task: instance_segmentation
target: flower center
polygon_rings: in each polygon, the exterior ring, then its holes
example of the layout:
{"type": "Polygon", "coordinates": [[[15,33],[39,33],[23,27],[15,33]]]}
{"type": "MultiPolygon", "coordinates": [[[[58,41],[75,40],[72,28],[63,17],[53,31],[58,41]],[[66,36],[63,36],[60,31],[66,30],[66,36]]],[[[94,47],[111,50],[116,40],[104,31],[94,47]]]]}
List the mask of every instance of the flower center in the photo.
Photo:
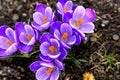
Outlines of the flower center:
{"type": "Polygon", "coordinates": [[[46,17],[44,16],[42,19],[44,24],[48,22],[46,17]]]}
{"type": "Polygon", "coordinates": [[[27,34],[26,38],[30,41],[32,38],[31,34],[27,34]]]}
{"type": "Polygon", "coordinates": [[[46,70],[46,74],[48,75],[52,74],[50,73],[55,69],[53,68],[49,68],[46,70]]]}
{"type": "Polygon", "coordinates": [[[66,5],[64,8],[64,12],[65,14],[68,10],[68,7],[66,5]]]}
{"type": "Polygon", "coordinates": [[[64,32],[63,36],[62,34],[62,39],[65,40],[68,38],[68,33],[66,32],[64,32]]]}
{"type": "Polygon", "coordinates": [[[5,43],[9,46],[10,46],[14,43],[9,40],[6,40],[5,43]]]}
{"type": "Polygon", "coordinates": [[[80,26],[83,22],[83,19],[81,18],[77,20],[76,19],[75,25],[76,27],[80,26]]]}
{"type": "Polygon", "coordinates": [[[54,46],[50,46],[49,49],[51,53],[56,54],[56,50],[54,46]]]}

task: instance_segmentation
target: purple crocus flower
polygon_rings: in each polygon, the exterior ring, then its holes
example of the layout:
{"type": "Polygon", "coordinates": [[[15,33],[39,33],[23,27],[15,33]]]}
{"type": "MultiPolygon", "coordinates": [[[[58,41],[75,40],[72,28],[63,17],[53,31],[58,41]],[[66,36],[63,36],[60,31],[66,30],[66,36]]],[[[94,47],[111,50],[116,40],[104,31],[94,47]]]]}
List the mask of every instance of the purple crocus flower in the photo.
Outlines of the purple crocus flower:
{"type": "Polygon", "coordinates": [[[45,33],[41,36],[40,41],[41,42],[40,51],[41,51],[40,58],[45,61],[47,60],[47,61],[58,58],[59,60],[63,60],[67,55],[67,53],[66,49],[63,48],[60,44],[58,40],[54,38],[52,34],[48,33],[45,33]]]}
{"type": "Polygon", "coordinates": [[[72,1],[62,0],[58,0],[57,7],[57,12],[58,12],[60,17],[61,17],[65,14],[64,13],[68,12],[72,13],[73,12],[72,8],[73,10],[73,5],[72,1]]]}
{"type": "Polygon", "coordinates": [[[31,51],[32,51],[33,45],[36,41],[38,38],[38,32],[35,30],[29,25],[21,22],[17,22],[16,25],[15,24],[17,38],[19,40],[17,40],[19,44],[19,50],[23,53],[27,53],[31,51]],[[21,43],[21,44],[20,45],[20,43],[21,43]]]}
{"type": "Polygon", "coordinates": [[[72,27],[68,24],[67,23],[60,23],[60,22],[56,22],[52,24],[51,30],[54,32],[53,34],[54,34],[54,37],[59,40],[62,45],[66,48],[69,49],[71,45],[73,45],[76,42],[76,36],[75,35],[73,35],[72,27]],[[56,27],[56,26],[58,26],[56,27]],[[55,29],[56,28],[56,29],[55,29]]]}
{"type": "Polygon", "coordinates": [[[59,70],[63,70],[64,68],[64,66],[62,62],[56,59],[57,60],[55,60],[51,62],[37,61],[33,62],[30,66],[31,71],[35,71],[36,73],[36,79],[39,80],[58,80],[59,78],[59,70]]]}
{"type": "Polygon", "coordinates": [[[53,20],[54,21],[55,20],[55,16],[54,13],[53,13],[51,8],[46,6],[47,5],[42,4],[38,4],[36,7],[35,11],[37,11],[33,14],[33,18],[34,22],[32,22],[32,26],[36,29],[40,31],[43,31],[49,28],[49,27],[53,20]]]}
{"type": "Polygon", "coordinates": [[[95,16],[95,11],[92,9],[88,8],[86,9],[82,6],[78,6],[73,13],[73,15],[71,19],[69,21],[70,24],[74,30],[78,32],[78,34],[79,34],[84,38],[85,38],[85,34],[83,33],[93,33],[94,31],[95,25],[94,27],[93,21],[95,20],[96,14],[95,16]]]}
{"type": "Polygon", "coordinates": [[[4,57],[7,56],[11,55],[18,50],[17,49],[18,44],[17,43],[15,31],[7,26],[1,26],[0,29],[0,56],[4,57]]]}

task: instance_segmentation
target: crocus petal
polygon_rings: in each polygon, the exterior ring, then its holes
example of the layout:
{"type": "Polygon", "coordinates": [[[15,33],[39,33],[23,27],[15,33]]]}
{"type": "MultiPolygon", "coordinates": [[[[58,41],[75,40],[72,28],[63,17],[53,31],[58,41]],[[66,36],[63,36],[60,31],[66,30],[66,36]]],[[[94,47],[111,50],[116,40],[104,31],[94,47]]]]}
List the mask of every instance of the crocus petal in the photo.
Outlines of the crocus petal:
{"type": "Polygon", "coordinates": [[[6,38],[6,37],[0,36],[0,48],[3,49],[7,49],[9,46],[4,42],[9,39],[6,38]]]}
{"type": "Polygon", "coordinates": [[[61,54],[59,57],[59,61],[60,59],[61,61],[65,59],[67,55],[67,50],[63,48],[60,48],[61,54]]]}
{"type": "Polygon", "coordinates": [[[67,44],[69,45],[73,45],[76,41],[76,36],[74,35],[75,36],[71,36],[68,41],[67,44]]]}
{"type": "Polygon", "coordinates": [[[7,56],[5,50],[0,48],[0,57],[4,57],[3,58],[7,56]]]}
{"type": "Polygon", "coordinates": [[[44,29],[42,30],[45,30],[49,28],[50,24],[50,22],[48,22],[46,23],[41,25],[40,27],[44,29]]]}
{"type": "Polygon", "coordinates": [[[84,19],[83,17],[84,22],[94,22],[96,18],[96,15],[94,10],[89,8],[86,8],[85,12],[86,10],[85,14],[84,19]]]}
{"type": "Polygon", "coordinates": [[[51,58],[55,59],[59,57],[61,53],[62,52],[58,52],[58,53],[54,55],[55,54],[49,53],[48,52],[48,56],[51,58]]]}
{"type": "Polygon", "coordinates": [[[17,42],[17,44],[20,44],[19,36],[21,32],[25,33],[24,27],[25,23],[21,22],[17,22],[15,25],[15,30],[17,42]]]}
{"type": "Polygon", "coordinates": [[[61,44],[64,48],[69,49],[71,48],[70,45],[66,44],[66,43],[61,41],[61,44]]]}
{"type": "Polygon", "coordinates": [[[67,1],[68,0],[58,0],[58,3],[59,1],[62,5],[63,7],[67,1]]]}
{"type": "Polygon", "coordinates": [[[50,44],[47,42],[43,42],[40,47],[40,50],[43,55],[45,56],[49,55],[47,54],[51,52],[49,51],[48,51],[50,44]]]}
{"type": "Polygon", "coordinates": [[[88,22],[90,23],[86,23],[82,25],[81,26],[79,30],[83,32],[84,33],[93,33],[94,31],[95,26],[94,25],[92,22],[88,22]]]}
{"type": "Polygon", "coordinates": [[[61,38],[60,33],[58,30],[55,30],[54,33],[54,37],[59,40],[60,40],[60,36],[61,38]]]}
{"type": "Polygon", "coordinates": [[[68,21],[72,18],[72,14],[70,12],[66,12],[63,17],[63,22],[68,23],[70,22],[68,21]]]}
{"type": "Polygon", "coordinates": [[[28,53],[32,51],[33,47],[33,46],[21,45],[20,44],[19,49],[22,53],[28,53]]]}
{"type": "Polygon", "coordinates": [[[72,29],[70,25],[66,23],[63,23],[60,28],[61,33],[64,34],[62,33],[67,32],[70,37],[72,34],[72,29]]]}
{"type": "Polygon", "coordinates": [[[15,35],[15,31],[13,29],[9,28],[7,28],[5,32],[7,36],[10,40],[10,41],[15,42],[16,40],[15,41],[16,36],[15,35]]]}
{"type": "Polygon", "coordinates": [[[27,34],[25,34],[22,32],[21,32],[19,37],[20,41],[24,44],[28,44],[29,41],[27,40],[26,35],[27,34]]]}
{"type": "Polygon", "coordinates": [[[76,40],[75,45],[79,45],[81,43],[81,39],[80,35],[76,34],[76,40]]]}
{"type": "Polygon", "coordinates": [[[64,68],[64,66],[62,62],[57,59],[54,60],[54,61],[56,65],[59,69],[59,70],[63,70],[64,68]]]}
{"type": "Polygon", "coordinates": [[[27,45],[33,45],[34,44],[36,39],[35,40],[35,36],[33,37],[32,38],[27,45]]]}
{"type": "Polygon", "coordinates": [[[0,26],[0,36],[2,36],[7,37],[5,33],[5,32],[8,27],[9,26],[0,26]]]}
{"type": "Polygon", "coordinates": [[[57,68],[55,68],[51,75],[50,80],[58,80],[59,78],[59,69],[57,68]]]}
{"type": "Polygon", "coordinates": [[[50,30],[51,34],[52,32],[53,34],[56,29],[59,30],[60,30],[60,27],[62,23],[61,21],[55,21],[57,22],[53,22],[51,25],[50,30]]]}
{"type": "Polygon", "coordinates": [[[59,2],[57,4],[57,11],[61,14],[63,14],[63,10],[64,12],[62,4],[59,2]]]}
{"type": "Polygon", "coordinates": [[[80,18],[84,18],[83,17],[85,14],[85,10],[83,6],[78,6],[75,10],[73,14],[73,19],[72,17],[73,21],[75,21],[80,18]]]}
{"type": "Polygon", "coordinates": [[[42,4],[38,4],[36,7],[35,11],[38,12],[42,13],[43,15],[45,12],[46,5],[42,4]]]}
{"type": "Polygon", "coordinates": [[[30,70],[33,71],[37,71],[41,66],[40,67],[41,61],[37,61],[33,62],[30,66],[30,70]]]}
{"type": "Polygon", "coordinates": [[[33,19],[37,24],[41,25],[43,23],[42,18],[43,18],[43,14],[42,14],[39,12],[35,12],[33,15],[33,19]]]}
{"type": "Polygon", "coordinates": [[[50,39],[51,45],[53,45],[57,50],[60,46],[59,42],[55,39],[50,39]]]}
{"type": "Polygon", "coordinates": [[[53,68],[56,67],[52,64],[54,63],[48,62],[46,62],[42,61],[41,64],[41,66],[49,67],[53,68]]]}
{"type": "Polygon", "coordinates": [[[13,44],[5,51],[7,55],[10,55],[17,51],[17,44],[15,43],[13,44]]]}
{"type": "Polygon", "coordinates": [[[31,26],[30,25],[26,25],[24,26],[26,33],[26,34],[30,34],[32,36],[36,35],[35,34],[31,26]]]}
{"type": "Polygon", "coordinates": [[[45,32],[45,34],[44,32],[40,38],[40,43],[47,42],[49,42],[50,39],[53,38],[53,35],[49,33],[45,32]]]}
{"type": "Polygon", "coordinates": [[[53,15],[52,10],[50,7],[47,7],[45,10],[45,16],[47,17],[48,21],[51,21],[52,17],[52,13],[53,15]]]}
{"type": "Polygon", "coordinates": [[[67,11],[72,10],[73,5],[72,1],[67,1],[64,6],[65,7],[69,8],[67,9],[69,10],[67,11]]]}
{"type": "Polygon", "coordinates": [[[36,79],[39,80],[45,80],[50,76],[45,73],[47,69],[47,67],[42,67],[38,69],[36,73],[36,79]]]}
{"type": "Polygon", "coordinates": [[[33,28],[34,28],[40,31],[43,31],[43,28],[39,27],[42,26],[36,23],[37,22],[32,22],[32,24],[31,24],[33,28]]]}
{"type": "Polygon", "coordinates": [[[39,54],[40,59],[43,61],[47,62],[51,62],[53,59],[47,56],[45,56],[41,54],[39,54]]]}

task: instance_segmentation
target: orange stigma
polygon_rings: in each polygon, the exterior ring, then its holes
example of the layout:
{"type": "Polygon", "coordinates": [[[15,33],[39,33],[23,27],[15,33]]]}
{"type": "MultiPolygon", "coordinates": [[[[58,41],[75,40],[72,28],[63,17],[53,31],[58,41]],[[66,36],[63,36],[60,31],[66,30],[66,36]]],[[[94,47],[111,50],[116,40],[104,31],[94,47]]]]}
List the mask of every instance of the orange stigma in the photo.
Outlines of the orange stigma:
{"type": "Polygon", "coordinates": [[[52,52],[54,55],[56,52],[56,50],[54,46],[50,46],[49,48],[50,52],[52,52]]]}
{"type": "Polygon", "coordinates": [[[68,10],[68,7],[66,5],[64,8],[64,9],[65,14],[68,10]]]}
{"type": "Polygon", "coordinates": [[[48,75],[52,74],[50,73],[55,69],[53,68],[49,68],[46,70],[46,74],[48,75]]]}
{"type": "Polygon", "coordinates": [[[66,32],[64,32],[63,36],[62,34],[62,39],[65,40],[68,38],[68,33],[66,32]]]}
{"type": "Polygon", "coordinates": [[[77,27],[81,25],[83,23],[83,19],[81,18],[77,20],[76,21],[75,26],[77,26],[77,27]]]}
{"type": "Polygon", "coordinates": [[[44,24],[47,23],[47,18],[44,16],[42,19],[44,24]]]}
{"type": "Polygon", "coordinates": [[[32,38],[33,37],[29,34],[27,34],[26,38],[30,41],[32,38]]]}
{"type": "Polygon", "coordinates": [[[10,46],[14,43],[9,40],[6,40],[5,43],[9,46],[10,46]]]}

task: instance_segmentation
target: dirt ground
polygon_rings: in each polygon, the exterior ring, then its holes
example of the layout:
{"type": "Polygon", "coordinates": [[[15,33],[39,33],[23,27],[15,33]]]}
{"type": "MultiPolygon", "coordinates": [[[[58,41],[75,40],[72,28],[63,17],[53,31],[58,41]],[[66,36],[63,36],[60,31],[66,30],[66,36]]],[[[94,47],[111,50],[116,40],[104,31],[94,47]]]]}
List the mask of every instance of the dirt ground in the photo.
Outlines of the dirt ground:
{"type": "MultiPolygon", "coordinates": [[[[81,68],[78,67],[75,62],[66,60],[64,60],[65,65],[65,69],[62,73],[63,80],[82,80],[84,72],[90,72],[94,75],[96,80],[120,80],[120,0],[73,0],[75,4],[83,5],[86,9],[87,8],[89,7],[95,9],[97,17],[96,21],[94,22],[95,24],[95,33],[87,35],[88,39],[87,41],[82,41],[81,45],[77,46],[73,46],[71,52],[73,57],[79,59],[83,59],[87,61],[88,62],[81,62],[81,64],[79,65],[81,68]],[[113,59],[114,58],[112,61],[111,66],[109,66],[109,61],[107,64],[108,58],[111,55],[113,59]]],[[[48,5],[54,8],[56,3],[55,0],[0,0],[0,26],[3,25],[7,25],[13,28],[14,28],[14,26],[15,22],[19,21],[28,22],[29,19],[32,20],[32,15],[34,11],[35,5],[41,2],[48,5]]],[[[36,57],[32,57],[30,58],[10,58],[0,59],[0,80],[35,80],[35,74],[29,70],[29,65],[34,61],[38,59],[36,57]]],[[[33,56],[38,56],[36,55],[35,55],[33,56]]]]}

